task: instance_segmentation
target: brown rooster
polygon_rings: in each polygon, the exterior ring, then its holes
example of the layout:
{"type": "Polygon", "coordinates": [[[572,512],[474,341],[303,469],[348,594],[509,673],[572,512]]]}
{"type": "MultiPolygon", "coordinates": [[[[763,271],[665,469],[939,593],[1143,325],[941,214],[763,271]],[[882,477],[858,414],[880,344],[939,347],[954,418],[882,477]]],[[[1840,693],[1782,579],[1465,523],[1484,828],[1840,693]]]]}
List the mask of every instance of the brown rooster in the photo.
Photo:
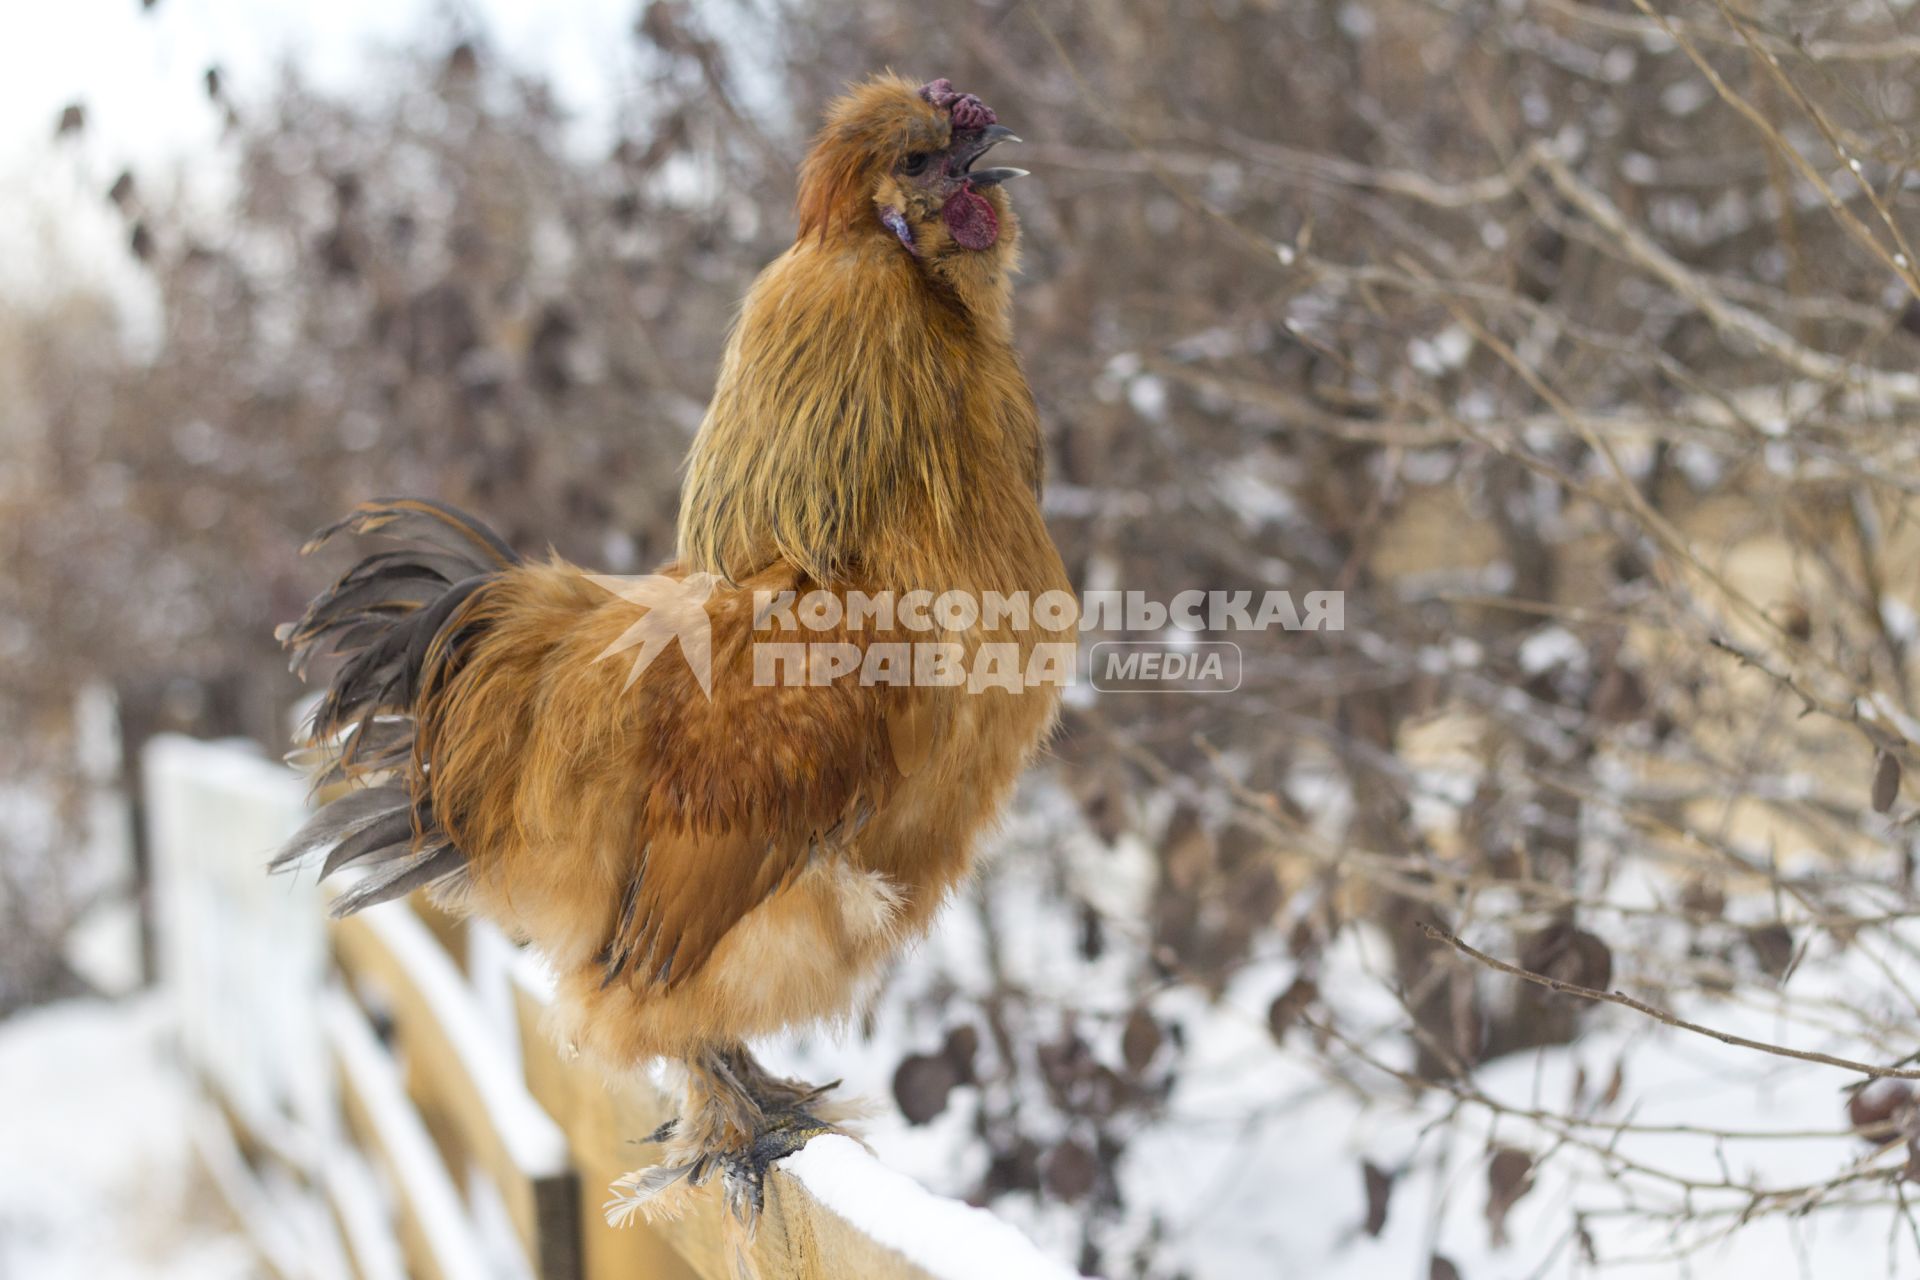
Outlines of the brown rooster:
{"type": "Polygon", "coordinates": [[[328,805],[275,862],[365,871],[335,903],[341,914],[418,889],[497,923],[544,955],[557,977],[558,1033],[613,1071],[641,1071],[663,1056],[684,1065],[684,1100],[659,1164],[619,1182],[609,1216],[656,1209],[720,1171],[737,1214],[752,1219],[768,1165],[824,1130],[822,1089],[769,1075],[746,1048],[749,1040],[851,1012],[967,873],[977,844],[1056,717],[1059,680],[949,684],[809,667],[806,680],[767,679],[766,642],[957,648],[963,671],[991,645],[1022,671],[1041,645],[1072,647],[1071,612],[934,610],[932,633],[896,617],[840,615],[828,631],[772,631],[784,592],[878,599],[918,592],[1034,600],[1070,586],[1040,514],[1041,438],[1033,400],[1010,341],[1009,294],[1018,227],[1001,184],[1024,171],[974,166],[1010,133],[977,97],[883,75],[837,100],[800,171],[797,240],[753,285],[731,338],[685,480],[676,562],[637,582],[595,578],[556,558],[528,563],[476,520],[424,499],[369,502],[309,545],[346,531],[399,538],[404,547],[365,558],[282,633],[300,671],[316,655],[344,657],[311,725],[330,778],[362,784],[328,805]],[[644,662],[602,661],[638,645],[644,662]]]}

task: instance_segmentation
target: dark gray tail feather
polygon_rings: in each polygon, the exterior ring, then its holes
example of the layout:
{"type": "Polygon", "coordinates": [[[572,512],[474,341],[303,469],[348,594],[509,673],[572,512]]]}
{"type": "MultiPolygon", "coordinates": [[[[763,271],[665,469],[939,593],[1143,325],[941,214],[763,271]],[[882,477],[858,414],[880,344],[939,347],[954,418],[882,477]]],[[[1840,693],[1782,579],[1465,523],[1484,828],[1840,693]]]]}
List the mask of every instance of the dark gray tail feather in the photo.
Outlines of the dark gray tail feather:
{"type": "Polygon", "coordinates": [[[353,781],[366,784],[327,802],[271,862],[273,871],[291,870],[324,851],[322,878],[350,865],[367,872],[331,906],[337,917],[427,886],[450,891],[464,875],[465,858],[435,822],[414,763],[414,701],[424,685],[456,668],[481,624],[464,621],[461,607],[521,559],[498,535],[458,509],[424,499],[384,499],[362,504],[349,516],[315,535],[303,550],[310,551],[343,532],[384,536],[405,544],[399,549],[368,555],[313,601],[300,621],[281,628],[279,637],[292,654],[291,668],[303,677],[315,656],[344,658],[313,715],[307,741],[326,761],[315,777],[315,790],[353,781]]]}

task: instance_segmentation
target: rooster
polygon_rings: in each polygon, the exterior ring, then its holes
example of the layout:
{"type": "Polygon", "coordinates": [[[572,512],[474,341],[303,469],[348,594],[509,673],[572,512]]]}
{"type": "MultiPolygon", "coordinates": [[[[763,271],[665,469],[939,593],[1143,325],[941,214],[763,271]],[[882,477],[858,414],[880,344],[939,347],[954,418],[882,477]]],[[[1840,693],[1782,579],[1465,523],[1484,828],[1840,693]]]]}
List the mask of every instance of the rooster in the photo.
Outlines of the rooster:
{"type": "MultiPolygon", "coordinates": [[[[662,1058],[682,1067],[679,1117],[657,1133],[660,1162],[617,1181],[609,1218],[667,1211],[718,1173],[735,1216],[752,1221],[769,1165],[833,1126],[828,1089],[774,1076],[754,1059],[749,1041],[856,1011],[893,955],[922,932],[968,871],[977,845],[1056,719],[1060,680],[958,684],[854,678],[767,681],[758,657],[778,600],[949,593],[1035,600],[1070,587],[1041,515],[1042,446],[1035,404],[1011,342],[1010,293],[1019,229],[1003,185],[1025,171],[977,163],[1012,134],[977,96],[882,75],[835,100],[799,172],[796,240],[753,284],[732,333],[684,478],[676,560],[645,580],[601,579],[557,558],[529,562],[474,518],[423,498],[371,501],[313,539],[308,550],[341,533],[384,536],[402,545],[364,558],[281,633],[299,673],[317,656],[342,659],[313,716],[308,747],[326,759],[322,782],[355,784],[321,810],[275,861],[362,872],[333,904],[340,915],[423,888],[450,907],[490,919],[543,955],[556,976],[556,1034],[613,1073],[645,1071],[662,1058]]],[[[1024,664],[1041,645],[1073,646],[1071,614],[941,611],[937,638],[976,658],[990,644],[1024,664]]],[[[871,647],[930,639],[901,620],[847,615],[802,640],[871,647]]]]}

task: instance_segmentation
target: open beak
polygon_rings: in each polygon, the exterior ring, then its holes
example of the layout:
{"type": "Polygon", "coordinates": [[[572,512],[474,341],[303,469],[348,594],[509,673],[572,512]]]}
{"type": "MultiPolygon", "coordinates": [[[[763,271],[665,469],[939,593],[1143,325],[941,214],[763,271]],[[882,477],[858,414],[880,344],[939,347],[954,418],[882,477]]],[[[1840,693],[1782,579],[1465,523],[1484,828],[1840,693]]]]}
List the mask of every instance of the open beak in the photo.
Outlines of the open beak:
{"type": "Polygon", "coordinates": [[[978,159],[1001,142],[1020,142],[1020,138],[1005,126],[995,124],[979,131],[977,135],[960,141],[955,148],[956,157],[960,162],[953,172],[975,187],[987,187],[1029,174],[1027,170],[1011,167],[976,169],[972,167],[978,159]]]}

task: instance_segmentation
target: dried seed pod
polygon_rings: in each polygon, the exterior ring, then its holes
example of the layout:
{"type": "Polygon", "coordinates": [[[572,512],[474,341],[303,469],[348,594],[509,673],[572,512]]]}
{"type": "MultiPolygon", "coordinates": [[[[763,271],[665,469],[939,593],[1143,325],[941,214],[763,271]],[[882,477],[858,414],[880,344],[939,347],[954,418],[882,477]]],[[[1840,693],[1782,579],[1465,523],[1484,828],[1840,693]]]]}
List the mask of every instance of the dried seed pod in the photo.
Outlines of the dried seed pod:
{"type": "Polygon", "coordinates": [[[477,73],[479,65],[478,51],[471,42],[461,41],[450,50],[446,58],[445,69],[449,78],[470,79],[477,73]]]}
{"type": "Polygon", "coordinates": [[[1135,1077],[1142,1075],[1153,1060],[1165,1038],[1160,1026],[1143,1004],[1135,1007],[1129,1016],[1122,1035],[1121,1046],[1122,1058],[1128,1072],[1135,1077]]]}
{"type": "Polygon", "coordinates": [[[1010,1148],[996,1151],[988,1167],[983,1184],[990,1194],[1018,1191],[1037,1192],[1041,1186],[1040,1162],[1042,1153],[1032,1139],[1022,1136],[1016,1138],[1010,1148]]]}
{"type": "Polygon", "coordinates": [[[1089,904],[1081,903],[1079,911],[1079,922],[1080,928],[1078,949],[1083,959],[1091,962],[1099,959],[1105,949],[1104,924],[1099,914],[1089,904]]]}
{"type": "Polygon", "coordinates": [[[1319,996],[1317,985],[1310,979],[1302,977],[1294,980],[1289,987],[1274,999],[1268,1011],[1268,1023],[1270,1031],[1276,1041],[1282,1041],[1287,1031],[1319,996]]]}
{"type": "Polygon", "coordinates": [[[1362,1161],[1363,1182],[1367,1203],[1366,1218],[1362,1228],[1367,1236],[1378,1238],[1387,1222],[1389,1203],[1394,1183],[1394,1175],[1369,1161],[1362,1161]]]}
{"type": "Polygon", "coordinates": [[[945,1110],[951,1090],[961,1082],[951,1062],[938,1055],[914,1054],[902,1060],[893,1077],[893,1092],[900,1110],[910,1124],[918,1126],[929,1122],[945,1110]]]}
{"type": "Polygon", "coordinates": [[[1610,947],[1595,934],[1566,923],[1558,923],[1536,933],[1527,939],[1521,950],[1521,966],[1532,972],[1577,986],[1597,990],[1607,990],[1611,984],[1613,961],[1610,947]]]}
{"type": "Polygon", "coordinates": [[[1747,932],[1747,942],[1763,972],[1776,981],[1785,977],[1795,955],[1795,939],[1787,925],[1776,923],[1752,927],[1747,932]]]}
{"type": "Polygon", "coordinates": [[[1696,878],[1688,883],[1682,893],[1681,906],[1691,916],[1717,919],[1723,917],[1726,909],[1726,898],[1724,890],[1717,884],[1704,878],[1696,878]]]}
{"type": "Polygon", "coordinates": [[[1884,814],[1890,812],[1898,798],[1902,775],[1901,765],[1893,755],[1882,750],[1877,756],[1875,771],[1871,791],[1871,804],[1875,812],[1884,814]]]}
{"type": "Polygon", "coordinates": [[[1533,1187],[1534,1157],[1529,1153],[1512,1147],[1501,1147],[1494,1152],[1488,1167],[1488,1200],[1486,1214],[1490,1227],[1492,1242],[1496,1248],[1506,1243],[1505,1220],[1513,1205],[1533,1187]]]}
{"type": "Polygon", "coordinates": [[[1848,1121],[1863,1141],[1875,1146],[1884,1145],[1915,1125],[1914,1089],[1907,1081],[1883,1078],[1871,1081],[1851,1094],[1847,1104],[1848,1121]]]}
{"type": "Polygon", "coordinates": [[[1049,1194],[1064,1201],[1077,1201],[1087,1196],[1096,1185],[1100,1172],[1099,1163],[1093,1152],[1076,1140],[1069,1138],[1056,1145],[1044,1158],[1042,1173],[1045,1187],[1049,1194]]]}
{"type": "Polygon", "coordinates": [[[980,1043],[980,1034],[972,1024],[963,1023],[950,1030],[939,1054],[952,1066],[961,1084],[977,1083],[976,1059],[980,1043]]]}

